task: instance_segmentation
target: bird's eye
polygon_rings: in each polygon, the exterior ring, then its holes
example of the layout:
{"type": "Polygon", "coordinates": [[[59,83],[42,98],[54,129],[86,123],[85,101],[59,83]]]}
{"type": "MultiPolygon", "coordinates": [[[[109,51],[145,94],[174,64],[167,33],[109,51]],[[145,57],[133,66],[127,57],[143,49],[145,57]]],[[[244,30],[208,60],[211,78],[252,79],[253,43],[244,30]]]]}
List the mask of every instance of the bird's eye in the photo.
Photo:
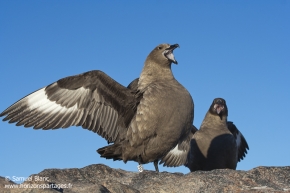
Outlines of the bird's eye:
{"type": "Polygon", "coordinates": [[[159,46],[158,49],[161,50],[163,48],[159,46]]]}

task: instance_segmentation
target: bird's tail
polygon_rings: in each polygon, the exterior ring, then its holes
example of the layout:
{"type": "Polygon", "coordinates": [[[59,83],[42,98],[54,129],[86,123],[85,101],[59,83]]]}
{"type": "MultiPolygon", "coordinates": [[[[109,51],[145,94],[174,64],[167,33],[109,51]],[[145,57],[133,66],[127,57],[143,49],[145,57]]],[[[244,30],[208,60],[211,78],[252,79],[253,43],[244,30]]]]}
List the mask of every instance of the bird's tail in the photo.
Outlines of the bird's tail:
{"type": "Polygon", "coordinates": [[[123,160],[122,157],[122,148],[121,144],[114,144],[112,145],[106,146],[99,149],[97,151],[101,156],[102,157],[106,158],[107,159],[113,159],[114,161],[117,160],[123,160]]]}

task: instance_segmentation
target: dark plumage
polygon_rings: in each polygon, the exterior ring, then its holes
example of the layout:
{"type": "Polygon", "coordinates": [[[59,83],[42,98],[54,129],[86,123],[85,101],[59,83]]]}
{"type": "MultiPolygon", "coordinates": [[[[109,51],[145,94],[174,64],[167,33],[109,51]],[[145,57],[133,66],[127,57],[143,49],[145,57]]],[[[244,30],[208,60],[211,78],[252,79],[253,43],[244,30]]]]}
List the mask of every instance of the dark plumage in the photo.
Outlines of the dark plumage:
{"type": "Polygon", "coordinates": [[[247,143],[244,137],[240,131],[237,128],[233,122],[229,121],[227,121],[227,126],[229,130],[230,130],[234,137],[236,141],[238,150],[238,161],[239,163],[242,159],[243,160],[247,153],[247,149],[249,150],[248,144],[247,143]]]}
{"type": "Polygon", "coordinates": [[[100,155],[108,159],[122,160],[126,163],[129,160],[137,161],[140,164],[151,162],[155,162],[160,159],[174,147],[177,145],[184,134],[190,131],[193,118],[193,102],[191,97],[187,90],[179,83],[175,79],[172,74],[171,67],[172,62],[177,64],[172,51],[179,45],[160,44],[148,56],[138,82],[136,90],[124,87],[104,73],[98,70],[87,72],[79,75],[67,77],[59,80],[23,98],[12,105],[0,114],[0,116],[6,116],[3,120],[12,123],[16,123],[17,126],[22,125],[36,129],[51,129],[66,128],[73,125],[82,127],[97,133],[113,144],[97,150],[100,155]]]}
{"type": "Polygon", "coordinates": [[[236,169],[237,162],[244,158],[249,148],[247,143],[245,139],[241,133],[232,122],[227,122],[228,110],[225,99],[220,98],[216,98],[211,105],[201,125],[200,129],[194,134],[190,144],[191,148],[188,156],[186,165],[191,171],[202,170],[224,169],[227,168],[232,169],[236,169]]]}

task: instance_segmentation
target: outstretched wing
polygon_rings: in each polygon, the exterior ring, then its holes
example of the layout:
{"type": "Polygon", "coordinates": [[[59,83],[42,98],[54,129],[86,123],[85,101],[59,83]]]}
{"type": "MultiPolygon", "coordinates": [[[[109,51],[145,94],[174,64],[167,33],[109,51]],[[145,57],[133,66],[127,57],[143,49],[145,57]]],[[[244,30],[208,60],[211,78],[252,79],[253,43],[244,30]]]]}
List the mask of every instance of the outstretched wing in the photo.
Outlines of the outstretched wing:
{"type": "Polygon", "coordinates": [[[17,126],[23,125],[26,127],[32,127],[35,129],[51,129],[66,128],[70,126],[79,126],[97,133],[110,142],[114,142],[117,138],[118,134],[126,129],[135,113],[138,102],[133,91],[120,84],[101,71],[96,70],[73,76],[64,78],[30,94],[15,103],[0,114],[0,116],[7,116],[2,120],[6,121],[9,120],[9,123],[16,123],[17,126]]]}
{"type": "Polygon", "coordinates": [[[249,146],[248,146],[247,142],[242,134],[233,123],[233,122],[228,121],[227,124],[228,128],[231,132],[235,138],[236,140],[238,151],[238,161],[244,160],[243,159],[246,155],[247,154],[247,150],[249,150],[249,146]]]}
{"type": "Polygon", "coordinates": [[[187,163],[187,157],[190,150],[190,142],[194,134],[197,130],[197,128],[193,125],[192,125],[190,133],[186,134],[182,137],[177,145],[162,158],[159,164],[165,163],[162,165],[164,166],[171,167],[175,167],[183,165],[187,163]]]}

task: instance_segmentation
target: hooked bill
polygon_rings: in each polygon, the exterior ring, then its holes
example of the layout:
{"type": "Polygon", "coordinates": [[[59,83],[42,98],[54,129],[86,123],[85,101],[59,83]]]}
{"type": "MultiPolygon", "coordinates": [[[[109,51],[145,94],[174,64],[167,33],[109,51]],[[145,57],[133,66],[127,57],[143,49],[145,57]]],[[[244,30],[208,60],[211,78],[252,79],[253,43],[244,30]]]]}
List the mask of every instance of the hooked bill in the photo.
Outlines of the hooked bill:
{"type": "Polygon", "coordinates": [[[174,49],[175,49],[180,46],[177,44],[173,44],[175,45],[172,45],[163,52],[164,56],[169,60],[173,62],[174,64],[178,64],[178,62],[176,61],[173,53],[174,49]]]}

